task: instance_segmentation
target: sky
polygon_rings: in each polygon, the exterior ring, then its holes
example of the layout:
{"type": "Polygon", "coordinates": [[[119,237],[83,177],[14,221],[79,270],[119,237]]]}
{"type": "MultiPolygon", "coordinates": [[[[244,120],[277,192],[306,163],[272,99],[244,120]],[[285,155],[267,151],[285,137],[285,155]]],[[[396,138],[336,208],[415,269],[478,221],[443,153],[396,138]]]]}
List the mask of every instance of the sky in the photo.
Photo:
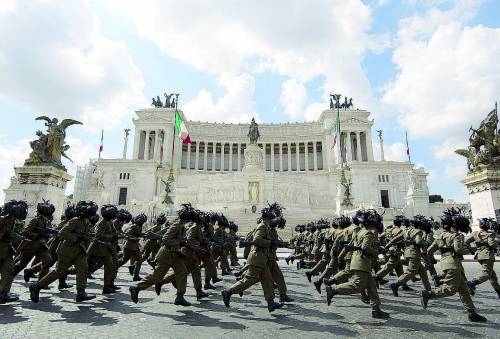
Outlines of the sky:
{"type": "MultiPolygon", "coordinates": [[[[122,157],[123,129],[133,127],[134,110],[150,106],[151,97],[172,92],[181,93],[179,105],[189,120],[247,122],[253,117],[262,122],[314,121],[328,105],[328,95],[333,92],[352,97],[355,107],[371,111],[375,129],[384,131],[385,160],[406,161],[405,132],[408,132],[412,162],[427,169],[430,193],[463,202],[469,198],[460,180],[466,176],[466,162],[453,151],[466,145],[469,126],[478,124],[494,106],[500,94],[500,0],[275,0],[271,1],[197,0],[119,0],[0,0],[0,188],[7,188],[15,166],[22,165],[29,153],[29,142],[44,125],[33,118],[40,115],[81,120],[85,125],[69,127],[67,141],[71,148],[68,152],[74,163],[64,162],[73,176],[77,167],[97,157],[102,128],[104,132],[104,158],[122,157]]],[[[375,159],[381,158],[378,143],[374,138],[375,159]]]]}

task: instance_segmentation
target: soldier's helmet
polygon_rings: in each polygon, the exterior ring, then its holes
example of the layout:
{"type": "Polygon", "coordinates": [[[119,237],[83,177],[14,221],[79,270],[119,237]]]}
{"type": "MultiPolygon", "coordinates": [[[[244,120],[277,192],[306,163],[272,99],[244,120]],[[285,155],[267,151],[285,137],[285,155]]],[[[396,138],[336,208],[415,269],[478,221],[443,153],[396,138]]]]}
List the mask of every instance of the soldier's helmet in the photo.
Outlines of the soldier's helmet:
{"type": "Polygon", "coordinates": [[[478,224],[481,229],[485,229],[487,230],[489,228],[490,222],[491,219],[487,218],[479,218],[478,220],[478,224]]]}
{"type": "Polygon", "coordinates": [[[55,211],[55,209],[54,205],[50,203],[50,201],[46,200],[48,201],[43,200],[43,201],[37,204],[37,214],[44,217],[48,218],[52,218],[53,215],[55,211]]]}
{"type": "Polygon", "coordinates": [[[99,219],[99,215],[98,214],[94,214],[90,216],[88,220],[89,220],[89,221],[92,225],[96,225],[98,223],[99,219]]]}
{"type": "Polygon", "coordinates": [[[261,214],[262,218],[273,219],[276,217],[277,217],[276,211],[270,206],[268,207],[266,207],[261,210],[261,214]]]}
{"type": "Polygon", "coordinates": [[[117,207],[114,205],[106,204],[108,205],[103,205],[101,208],[101,215],[105,220],[110,221],[116,218],[118,211],[117,207]]]}
{"type": "Polygon", "coordinates": [[[90,218],[97,214],[97,213],[99,209],[98,205],[94,202],[93,201],[89,201],[88,203],[87,201],[87,208],[86,215],[89,219],[90,218]]]}
{"type": "Polygon", "coordinates": [[[64,220],[67,221],[68,221],[76,217],[76,212],[75,207],[74,205],[71,205],[67,206],[64,212],[64,220]]]}
{"type": "Polygon", "coordinates": [[[164,213],[162,213],[158,216],[157,217],[154,222],[155,225],[161,225],[166,224],[164,223],[168,220],[167,219],[164,213]]]}
{"type": "Polygon", "coordinates": [[[147,216],[143,213],[141,213],[132,218],[132,220],[131,220],[133,224],[140,225],[144,224],[147,220],[147,216]]]}
{"type": "Polygon", "coordinates": [[[195,212],[191,204],[192,203],[184,203],[186,204],[182,204],[180,209],[177,212],[179,219],[185,221],[193,221],[195,214],[195,212]]]}
{"type": "Polygon", "coordinates": [[[217,222],[220,227],[224,228],[228,228],[229,226],[229,222],[227,218],[221,213],[219,214],[217,214],[217,222]]]}
{"type": "Polygon", "coordinates": [[[284,229],[286,224],[286,220],[281,215],[275,218],[271,221],[271,227],[275,227],[279,229],[284,229]]]}
{"type": "Polygon", "coordinates": [[[363,218],[364,212],[360,210],[358,210],[352,218],[352,223],[356,225],[360,225],[361,222],[360,217],[363,218]]]}
{"type": "Polygon", "coordinates": [[[7,215],[16,219],[23,220],[25,220],[28,214],[28,206],[26,202],[24,201],[11,200],[4,204],[3,213],[5,215],[7,215]]]}
{"type": "Polygon", "coordinates": [[[401,226],[403,224],[405,217],[402,215],[398,215],[394,216],[393,224],[396,226],[401,226]]]}
{"type": "Polygon", "coordinates": [[[124,209],[121,209],[117,212],[116,219],[124,224],[125,224],[129,223],[132,219],[132,216],[130,212],[124,209]]]}

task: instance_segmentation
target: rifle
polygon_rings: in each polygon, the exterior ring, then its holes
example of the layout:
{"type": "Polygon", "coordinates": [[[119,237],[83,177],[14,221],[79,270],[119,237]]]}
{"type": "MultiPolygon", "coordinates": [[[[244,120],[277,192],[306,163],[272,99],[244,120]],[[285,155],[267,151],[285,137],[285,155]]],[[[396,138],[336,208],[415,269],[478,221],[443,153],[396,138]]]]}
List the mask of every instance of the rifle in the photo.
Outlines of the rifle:
{"type": "Polygon", "coordinates": [[[57,230],[50,228],[45,228],[39,233],[39,237],[44,239],[48,239],[52,237],[58,237],[59,233],[57,230]]]}
{"type": "Polygon", "coordinates": [[[290,247],[289,243],[278,239],[274,240],[271,240],[271,248],[288,248],[290,247]]]}

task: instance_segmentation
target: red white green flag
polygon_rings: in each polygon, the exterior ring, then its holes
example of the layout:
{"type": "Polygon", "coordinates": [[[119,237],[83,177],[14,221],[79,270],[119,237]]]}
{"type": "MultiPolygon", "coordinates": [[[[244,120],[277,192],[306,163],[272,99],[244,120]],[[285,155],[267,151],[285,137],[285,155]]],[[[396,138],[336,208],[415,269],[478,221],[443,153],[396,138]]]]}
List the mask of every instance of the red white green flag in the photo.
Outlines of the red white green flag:
{"type": "Polygon", "coordinates": [[[186,126],[179,112],[176,109],[175,122],[175,129],[183,143],[184,144],[192,143],[186,126]]]}

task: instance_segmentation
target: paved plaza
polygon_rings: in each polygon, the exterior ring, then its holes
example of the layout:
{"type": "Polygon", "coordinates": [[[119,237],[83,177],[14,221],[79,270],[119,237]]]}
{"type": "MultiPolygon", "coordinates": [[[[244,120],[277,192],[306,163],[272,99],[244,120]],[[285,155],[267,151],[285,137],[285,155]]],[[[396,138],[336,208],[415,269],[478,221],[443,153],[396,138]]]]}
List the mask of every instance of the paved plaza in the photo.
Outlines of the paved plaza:
{"type": "MultiPolygon", "coordinates": [[[[388,288],[382,288],[380,292],[383,304],[383,309],[391,313],[391,320],[375,320],[370,317],[370,307],[362,303],[358,296],[336,297],[329,308],[326,304],[324,294],[320,296],[307,281],[302,271],[286,265],[281,261],[291,295],[296,301],[271,314],[266,310],[260,285],[250,289],[243,297],[233,296],[230,310],[225,308],[220,297],[221,286],[208,299],[200,302],[196,301],[193,288],[189,285],[186,299],[194,304],[186,308],[173,306],[174,288],[165,287],[161,296],[157,297],[153,288],[140,293],[140,304],[132,304],[128,292],[131,279],[124,267],[120,272],[118,284],[122,286],[122,292],[110,297],[100,295],[102,272],[96,274],[97,279],[90,282],[88,292],[98,294],[95,300],[79,304],[73,303],[74,291],[59,292],[54,285],[50,291],[44,291],[38,304],[31,303],[27,286],[19,275],[13,286],[13,292],[20,294],[21,302],[10,305],[0,305],[0,338],[108,338],[112,337],[127,338],[210,338],[214,337],[281,338],[343,336],[415,338],[422,337],[445,338],[455,337],[478,338],[500,338],[500,312],[499,301],[488,282],[479,287],[474,300],[479,312],[489,319],[486,324],[472,324],[467,321],[467,316],[457,296],[431,302],[428,310],[422,310],[417,292],[421,284],[416,284],[416,292],[400,292],[400,298],[393,297],[388,288]]],[[[467,276],[471,277],[478,271],[478,263],[465,263],[467,276]]],[[[217,285],[228,286],[234,281],[234,277],[224,277],[225,281],[217,285]]]]}

